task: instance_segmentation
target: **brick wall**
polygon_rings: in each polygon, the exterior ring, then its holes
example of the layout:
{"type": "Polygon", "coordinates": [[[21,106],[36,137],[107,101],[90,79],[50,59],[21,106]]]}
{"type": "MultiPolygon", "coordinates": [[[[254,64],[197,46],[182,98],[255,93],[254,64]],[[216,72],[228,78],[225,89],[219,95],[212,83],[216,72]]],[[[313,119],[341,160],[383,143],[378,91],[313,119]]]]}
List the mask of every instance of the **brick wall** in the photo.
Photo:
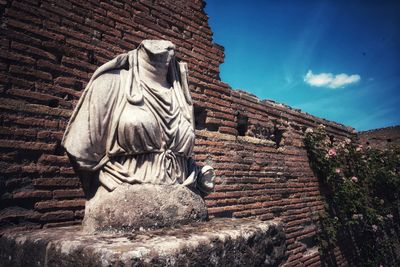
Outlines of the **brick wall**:
{"type": "Polygon", "coordinates": [[[359,132],[358,135],[360,142],[363,146],[369,146],[373,148],[380,149],[384,149],[389,148],[393,146],[400,146],[400,126],[396,126],[394,127],[390,127],[371,130],[367,131],[359,132]]]}
{"type": "MultiPolygon", "coordinates": [[[[317,213],[323,208],[318,182],[310,169],[303,143],[303,133],[307,127],[325,124],[329,133],[339,139],[353,134],[353,129],[317,118],[272,101],[260,100],[248,93],[232,89],[219,79],[219,65],[224,61],[224,52],[222,47],[212,42],[212,33],[203,9],[204,4],[201,0],[179,1],[68,0],[0,0],[1,11],[0,60],[0,230],[6,231],[79,224],[82,218],[85,201],[79,180],[74,173],[60,142],[71,112],[90,77],[96,68],[116,55],[133,49],[144,39],[168,39],[177,45],[177,58],[189,63],[190,86],[195,103],[197,137],[195,151],[197,161],[213,165],[218,176],[216,191],[206,199],[211,217],[225,216],[232,217],[255,217],[265,220],[280,218],[285,223],[288,251],[287,266],[303,264],[310,265],[320,265],[320,260],[313,240],[316,230],[317,213]]],[[[336,251],[340,263],[340,252],[336,251]]]]}

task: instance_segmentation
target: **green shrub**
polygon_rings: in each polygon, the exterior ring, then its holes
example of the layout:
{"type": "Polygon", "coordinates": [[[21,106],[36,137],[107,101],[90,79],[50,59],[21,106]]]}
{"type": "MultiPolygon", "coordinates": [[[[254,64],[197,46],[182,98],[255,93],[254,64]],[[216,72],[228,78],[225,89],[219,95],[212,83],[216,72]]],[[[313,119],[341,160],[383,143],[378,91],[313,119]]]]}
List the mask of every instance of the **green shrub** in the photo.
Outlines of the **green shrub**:
{"type": "Polygon", "coordinates": [[[382,151],[362,147],[354,140],[347,139],[337,140],[327,135],[325,127],[321,125],[315,129],[306,129],[305,143],[308,153],[310,164],[320,181],[321,187],[326,204],[325,212],[320,215],[320,229],[318,239],[321,255],[328,265],[334,265],[333,249],[337,244],[341,247],[344,255],[351,266],[395,266],[399,264],[400,260],[399,227],[400,203],[400,148],[395,148],[382,151]]]}

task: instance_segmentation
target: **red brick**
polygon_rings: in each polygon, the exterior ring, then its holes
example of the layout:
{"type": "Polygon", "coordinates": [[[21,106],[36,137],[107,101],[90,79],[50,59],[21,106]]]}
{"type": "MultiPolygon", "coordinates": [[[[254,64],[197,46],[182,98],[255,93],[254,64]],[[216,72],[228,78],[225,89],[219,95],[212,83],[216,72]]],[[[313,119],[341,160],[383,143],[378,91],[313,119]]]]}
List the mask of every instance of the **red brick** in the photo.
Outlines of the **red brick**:
{"type": "Polygon", "coordinates": [[[54,198],[59,199],[65,198],[69,198],[84,197],[84,194],[82,189],[73,189],[69,190],[54,190],[53,193],[54,198]]]}
{"type": "Polygon", "coordinates": [[[65,56],[63,56],[61,63],[65,65],[70,65],[76,67],[77,67],[80,69],[84,68],[86,70],[93,72],[96,70],[97,66],[94,65],[77,59],[65,56]]]}
{"type": "Polygon", "coordinates": [[[23,101],[11,99],[0,98],[0,108],[8,110],[20,111],[22,112],[34,114],[39,114],[56,116],[61,117],[65,117],[69,118],[71,114],[71,112],[72,111],[59,108],[53,108],[43,105],[33,104],[23,101]]]}
{"type": "Polygon", "coordinates": [[[19,199],[34,198],[47,199],[52,198],[52,192],[50,191],[39,190],[35,191],[23,191],[12,194],[14,199],[19,199]]]}
{"type": "Polygon", "coordinates": [[[0,147],[5,148],[23,149],[28,150],[51,151],[50,152],[55,150],[56,144],[50,144],[38,142],[30,142],[11,140],[0,140],[0,147]]]}
{"type": "Polygon", "coordinates": [[[230,127],[226,127],[222,126],[218,128],[219,132],[228,134],[235,135],[235,137],[238,133],[238,131],[234,128],[230,127]]]}
{"type": "Polygon", "coordinates": [[[45,70],[57,71],[65,73],[85,79],[89,76],[88,75],[86,72],[60,65],[52,63],[52,62],[44,60],[38,60],[37,65],[38,68],[45,70]]]}
{"type": "Polygon", "coordinates": [[[33,180],[33,184],[37,187],[39,187],[44,188],[42,187],[51,188],[76,188],[80,187],[80,183],[78,178],[61,178],[56,177],[52,178],[40,178],[33,180]]]}
{"type": "Polygon", "coordinates": [[[32,24],[28,24],[12,19],[8,19],[7,22],[8,25],[24,31],[27,31],[40,36],[46,39],[51,40],[49,39],[55,40],[59,42],[63,41],[66,38],[62,35],[58,34],[47,31],[34,26],[32,24]]]}
{"type": "Polygon", "coordinates": [[[0,125],[0,135],[6,135],[11,137],[15,137],[13,138],[14,140],[16,136],[29,137],[35,137],[37,133],[37,130],[29,129],[14,128],[6,127],[1,127],[0,125]]]}
{"type": "Polygon", "coordinates": [[[49,59],[54,61],[57,59],[56,56],[51,53],[46,51],[39,48],[34,47],[31,45],[24,44],[17,42],[13,41],[12,43],[11,41],[11,48],[16,50],[23,51],[23,52],[35,55],[37,57],[41,57],[49,59]]]}
{"type": "Polygon", "coordinates": [[[29,56],[22,55],[15,52],[12,52],[4,50],[0,50],[0,58],[7,61],[13,61],[13,63],[17,62],[18,63],[25,63],[25,64],[33,66],[35,64],[36,60],[33,58],[29,56]]]}
{"type": "Polygon", "coordinates": [[[58,209],[72,209],[81,208],[85,206],[85,200],[83,199],[75,199],[73,200],[65,200],[59,201],[53,200],[37,202],[35,205],[35,210],[41,211],[45,210],[58,209]]]}
{"type": "Polygon", "coordinates": [[[14,89],[15,88],[8,90],[7,93],[11,95],[18,96],[25,99],[32,100],[43,103],[47,105],[50,103],[58,103],[63,106],[66,107],[72,107],[72,104],[68,102],[61,98],[47,94],[39,93],[16,88],[14,89]]]}
{"type": "Polygon", "coordinates": [[[58,85],[54,85],[46,83],[36,82],[35,85],[36,89],[41,92],[45,92],[54,95],[56,95],[65,99],[77,99],[80,97],[81,93],[80,91],[76,91],[78,90],[82,87],[82,83],[80,83],[75,79],[74,78],[76,90],[66,87],[58,85]]]}
{"type": "Polygon", "coordinates": [[[42,71],[32,69],[32,68],[18,66],[16,65],[10,65],[9,70],[11,73],[18,74],[22,76],[30,76],[34,78],[46,80],[50,80],[52,79],[52,75],[50,73],[42,71]]]}
{"type": "Polygon", "coordinates": [[[43,225],[43,226],[44,229],[48,228],[61,227],[65,227],[75,225],[79,225],[82,223],[79,221],[67,221],[65,222],[48,223],[47,223],[43,225]]]}
{"type": "Polygon", "coordinates": [[[32,24],[41,25],[42,21],[42,20],[34,16],[32,16],[20,10],[16,10],[12,8],[8,8],[10,9],[6,9],[5,16],[12,17],[15,19],[18,19],[32,24]]]}
{"type": "Polygon", "coordinates": [[[41,216],[40,220],[44,222],[59,221],[61,221],[70,220],[74,218],[74,214],[73,211],[56,211],[52,212],[49,212],[45,213],[41,216]]]}
{"type": "Polygon", "coordinates": [[[84,22],[84,18],[73,13],[64,8],[60,8],[54,5],[44,2],[43,4],[42,2],[41,8],[47,10],[52,13],[55,13],[62,17],[66,17],[79,23],[83,23],[84,22]]]}
{"type": "Polygon", "coordinates": [[[44,119],[40,119],[29,117],[23,117],[10,114],[3,114],[3,116],[0,115],[0,118],[5,122],[11,122],[17,125],[32,126],[45,127],[50,128],[54,128],[58,127],[58,122],[44,119]]]}
{"type": "Polygon", "coordinates": [[[59,172],[59,167],[55,166],[39,164],[29,164],[31,165],[26,164],[21,167],[21,173],[31,174],[48,175],[53,175],[59,172]]]}
{"type": "Polygon", "coordinates": [[[38,139],[55,140],[61,141],[63,136],[63,132],[53,131],[40,131],[39,133],[38,131],[37,137],[38,139]]]}

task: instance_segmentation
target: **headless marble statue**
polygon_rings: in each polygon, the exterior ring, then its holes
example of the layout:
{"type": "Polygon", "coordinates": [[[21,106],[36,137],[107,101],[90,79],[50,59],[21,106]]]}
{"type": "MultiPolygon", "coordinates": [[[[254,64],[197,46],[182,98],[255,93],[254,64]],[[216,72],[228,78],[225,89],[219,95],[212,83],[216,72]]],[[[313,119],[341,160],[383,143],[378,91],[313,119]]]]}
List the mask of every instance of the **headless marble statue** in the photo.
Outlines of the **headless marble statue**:
{"type": "Polygon", "coordinates": [[[178,63],[175,58],[175,47],[170,41],[145,40],[134,50],[118,56],[96,70],[86,88],[71,118],[62,142],[77,173],[80,177],[88,198],[85,214],[84,227],[90,231],[106,229],[133,229],[141,227],[167,226],[207,218],[206,209],[203,201],[199,195],[209,193],[213,188],[214,171],[210,166],[198,167],[192,159],[195,134],[194,129],[193,107],[187,81],[187,67],[185,63],[178,63]]]}

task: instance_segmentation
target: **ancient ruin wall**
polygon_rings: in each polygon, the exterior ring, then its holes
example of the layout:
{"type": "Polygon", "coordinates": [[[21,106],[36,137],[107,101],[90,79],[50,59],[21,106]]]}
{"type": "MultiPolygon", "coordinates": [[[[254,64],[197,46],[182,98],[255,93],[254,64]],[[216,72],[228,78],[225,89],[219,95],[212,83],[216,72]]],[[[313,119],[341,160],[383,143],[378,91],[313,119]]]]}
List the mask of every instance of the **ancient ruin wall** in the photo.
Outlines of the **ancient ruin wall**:
{"type": "Polygon", "coordinates": [[[400,126],[396,126],[394,127],[389,127],[360,132],[359,131],[358,135],[360,142],[363,146],[369,146],[376,149],[384,149],[400,145],[400,126]]]}
{"type": "Polygon", "coordinates": [[[219,79],[219,66],[224,60],[223,47],[212,43],[212,35],[202,1],[129,1],[109,0],[105,1],[89,0],[85,1],[69,0],[0,0],[1,11],[0,62],[0,167],[0,226],[2,231],[29,229],[79,224],[83,217],[85,200],[79,180],[76,176],[60,143],[64,129],[74,107],[91,75],[98,66],[119,54],[133,49],[144,39],[167,39],[176,44],[179,59],[188,62],[190,73],[190,86],[195,103],[197,137],[195,151],[197,161],[213,165],[218,176],[216,192],[207,197],[210,217],[256,217],[262,220],[279,218],[284,222],[287,236],[287,265],[306,264],[319,265],[320,261],[313,237],[316,232],[317,213],[323,209],[318,181],[310,169],[303,141],[303,133],[307,127],[325,124],[330,134],[339,138],[352,135],[354,130],[338,124],[320,119],[271,101],[263,101],[245,92],[233,90],[219,79]]]}

